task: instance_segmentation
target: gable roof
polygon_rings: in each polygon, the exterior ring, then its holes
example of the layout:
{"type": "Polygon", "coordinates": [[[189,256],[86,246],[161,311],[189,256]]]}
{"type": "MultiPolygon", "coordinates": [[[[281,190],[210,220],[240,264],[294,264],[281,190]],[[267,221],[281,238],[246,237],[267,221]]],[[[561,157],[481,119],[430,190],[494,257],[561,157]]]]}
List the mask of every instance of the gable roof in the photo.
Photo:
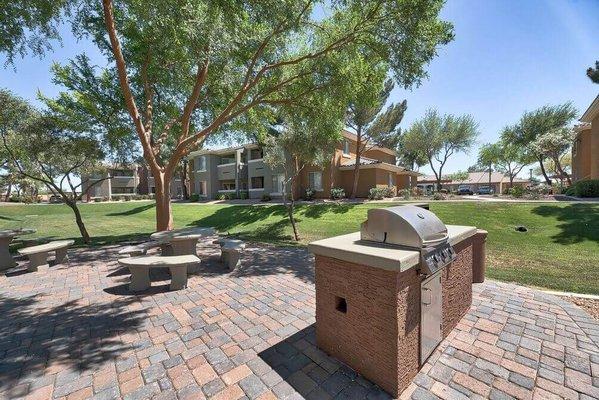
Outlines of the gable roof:
{"type": "Polygon", "coordinates": [[[597,95],[597,96],[591,104],[584,113],[580,119],[581,122],[585,122],[590,123],[595,117],[599,116],[599,95],[597,95]]]}
{"type": "MultiPolygon", "coordinates": [[[[397,155],[396,151],[388,148],[386,148],[374,146],[368,150],[376,150],[395,156],[397,155]]],[[[342,135],[346,138],[355,142],[357,141],[357,135],[345,129],[342,130],[342,135]]]]}

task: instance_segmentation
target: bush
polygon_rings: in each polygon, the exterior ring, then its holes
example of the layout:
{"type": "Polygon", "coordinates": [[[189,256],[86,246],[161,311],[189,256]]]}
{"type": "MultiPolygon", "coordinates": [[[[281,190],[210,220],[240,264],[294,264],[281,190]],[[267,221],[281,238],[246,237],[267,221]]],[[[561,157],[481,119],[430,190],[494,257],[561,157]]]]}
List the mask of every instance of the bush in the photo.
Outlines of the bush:
{"type": "Polygon", "coordinates": [[[307,188],[305,191],[304,196],[304,200],[309,201],[314,200],[315,190],[311,188],[307,188]]]}
{"type": "Polygon", "coordinates": [[[263,194],[261,198],[261,201],[264,202],[268,202],[272,200],[271,196],[267,194],[263,194]]]}
{"type": "Polygon", "coordinates": [[[372,200],[381,200],[385,197],[386,189],[384,188],[380,188],[376,187],[370,189],[368,198],[372,200]]]}
{"type": "Polygon", "coordinates": [[[331,198],[335,200],[345,198],[345,192],[343,188],[337,187],[331,189],[331,198]]]}
{"type": "Polygon", "coordinates": [[[243,191],[241,191],[239,195],[239,199],[244,200],[245,200],[249,198],[249,192],[243,191]]]}
{"type": "Polygon", "coordinates": [[[194,193],[189,196],[189,200],[192,202],[196,202],[199,201],[199,195],[194,193]]]}
{"type": "Polygon", "coordinates": [[[440,192],[435,192],[433,196],[433,200],[446,200],[446,198],[444,194],[440,192]]]}
{"type": "Polygon", "coordinates": [[[401,197],[405,200],[409,200],[412,196],[412,192],[411,190],[406,188],[407,189],[402,189],[400,192],[401,197]]]}
{"type": "Polygon", "coordinates": [[[221,193],[222,194],[218,194],[216,198],[218,200],[227,200],[227,196],[225,194],[221,193]]]}
{"type": "Polygon", "coordinates": [[[397,197],[396,196],[396,187],[394,186],[388,186],[383,189],[384,191],[384,197],[389,198],[397,197]]]}
{"type": "Polygon", "coordinates": [[[524,194],[524,190],[522,186],[515,186],[513,187],[508,189],[508,194],[515,198],[521,198],[524,194]]]}
{"type": "Polygon", "coordinates": [[[583,180],[576,182],[565,191],[566,195],[578,197],[599,197],[599,179],[592,180],[583,180]]]}

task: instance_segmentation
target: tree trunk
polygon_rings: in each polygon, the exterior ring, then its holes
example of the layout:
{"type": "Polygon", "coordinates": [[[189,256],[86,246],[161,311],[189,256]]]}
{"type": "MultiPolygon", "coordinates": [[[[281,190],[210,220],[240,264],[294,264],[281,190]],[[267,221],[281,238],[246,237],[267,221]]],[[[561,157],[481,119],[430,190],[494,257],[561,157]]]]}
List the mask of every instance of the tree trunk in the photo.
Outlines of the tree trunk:
{"type": "Polygon", "coordinates": [[[561,176],[560,180],[561,178],[562,180],[564,176],[565,177],[568,184],[569,185],[571,185],[571,179],[568,173],[564,171],[558,158],[554,158],[554,160],[553,160],[557,170],[561,176]]]}
{"type": "Polygon", "coordinates": [[[290,202],[288,207],[287,208],[289,218],[292,226],[295,241],[299,241],[300,239],[294,216],[294,195],[295,185],[294,183],[295,179],[294,177],[291,181],[291,187],[290,202]]]}
{"type": "Polygon", "coordinates": [[[65,200],[67,205],[71,208],[75,215],[76,223],[79,229],[81,236],[83,239],[84,243],[89,244],[90,242],[90,237],[84,224],[80,211],[77,206],[76,202],[70,201],[66,201],[67,197],[63,196],[65,200]]]}
{"type": "Polygon", "coordinates": [[[170,185],[171,177],[167,174],[163,172],[159,172],[158,174],[154,173],[155,185],[156,191],[155,195],[156,207],[156,230],[159,231],[173,230],[173,223],[170,190],[170,185]]]}
{"type": "Polygon", "coordinates": [[[12,189],[12,183],[9,183],[7,187],[7,190],[5,196],[5,200],[3,201],[8,202],[10,200],[10,196],[12,189]]]}
{"type": "Polygon", "coordinates": [[[332,198],[332,190],[334,187],[334,175],[335,159],[335,155],[334,153],[330,163],[329,172],[329,179],[330,181],[329,190],[330,188],[329,193],[330,197],[332,198]]]}
{"type": "Polygon", "coordinates": [[[354,170],[353,179],[352,191],[350,197],[352,199],[356,198],[358,185],[360,168],[361,154],[361,127],[358,127],[357,132],[357,139],[356,154],[354,170]]]}
{"type": "Polygon", "coordinates": [[[547,184],[550,186],[552,185],[552,181],[551,180],[548,176],[545,170],[545,168],[543,162],[543,156],[538,154],[537,159],[540,165],[541,172],[545,179],[547,184]]]}
{"type": "Polygon", "coordinates": [[[188,181],[188,162],[185,158],[182,162],[181,178],[182,190],[183,199],[185,200],[189,200],[188,181]]]}

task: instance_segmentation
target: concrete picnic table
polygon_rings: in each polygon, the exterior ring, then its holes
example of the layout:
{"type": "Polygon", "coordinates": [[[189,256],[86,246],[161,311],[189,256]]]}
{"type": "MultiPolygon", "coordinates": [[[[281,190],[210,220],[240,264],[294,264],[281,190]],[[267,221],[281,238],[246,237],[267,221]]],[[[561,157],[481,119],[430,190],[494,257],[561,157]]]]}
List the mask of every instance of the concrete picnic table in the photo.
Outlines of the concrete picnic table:
{"type": "MultiPolygon", "coordinates": [[[[169,231],[164,231],[153,233],[149,238],[162,244],[162,256],[193,255],[197,256],[196,247],[196,243],[200,238],[213,235],[215,232],[213,228],[192,227],[169,231]]],[[[188,267],[188,273],[195,273],[200,266],[195,266],[190,269],[188,267]]]]}
{"type": "Polygon", "coordinates": [[[35,233],[36,229],[22,228],[18,229],[0,230],[0,271],[10,268],[16,265],[16,263],[9,251],[9,246],[13,239],[18,236],[22,235],[35,233]]]}

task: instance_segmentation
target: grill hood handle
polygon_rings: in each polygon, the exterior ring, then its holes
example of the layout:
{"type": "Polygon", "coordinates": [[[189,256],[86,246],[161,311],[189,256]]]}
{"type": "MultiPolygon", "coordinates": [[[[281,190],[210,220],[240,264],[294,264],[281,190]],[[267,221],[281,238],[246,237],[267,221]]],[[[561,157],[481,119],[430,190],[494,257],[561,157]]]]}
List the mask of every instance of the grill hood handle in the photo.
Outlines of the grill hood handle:
{"type": "Polygon", "coordinates": [[[432,246],[448,241],[449,237],[448,233],[445,233],[442,237],[428,240],[423,240],[423,245],[426,246],[432,246]]]}

